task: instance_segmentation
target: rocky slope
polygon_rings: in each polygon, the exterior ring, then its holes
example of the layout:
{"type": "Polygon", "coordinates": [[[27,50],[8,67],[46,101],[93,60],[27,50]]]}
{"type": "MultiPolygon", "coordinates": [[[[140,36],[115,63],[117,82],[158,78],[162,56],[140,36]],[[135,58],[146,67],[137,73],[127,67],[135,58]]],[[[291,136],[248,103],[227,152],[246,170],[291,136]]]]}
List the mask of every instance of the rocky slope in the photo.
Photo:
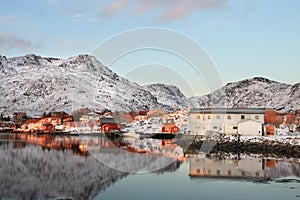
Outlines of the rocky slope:
{"type": "Polygon", "coordinates": [[[158,84],[153,84],[144,86],[144,88],[157,98],[158,103],[167,105],[174,109],[175,110],[192,107],[189,101],[188,100],[177,87],[172,85],[168,85],[157,83],[158,84]]]}
{"type": "Polygon", "coordinates": [[[30,114],[40,114],[45,112],[58,111],[65,111],[70,113],[80,108],[85,107],[96,110],[131,111],[161,109],[168,111],[172,111],[185,108],[198,107],[253,107],[257,108],[261,107],[278,109],[284,111],[300,109],[300,83],[293,85],[282,83],[259,77],[243,80],[238,82],[230,83],[219,89],[207,95],[195,97],[187,99],[176,86],[161,84],[154,84],[145,86],[141,86],[117,75],[117,74],[101,64],[95,57],[87,55],[80,55],[66,59],[50,58],[45,58],[35,55],[20,56],[22,57],[7,58],[4,56],[0,56],[0,77],[1,81],[0,90],[0,112],[5,112],[24,111],[30,114]]]}
{"type": "Polygon", "coordinates": [[[193,107],[226,107],[230,108],[232,107],[237,108],[237,107],[260,108],[273,108],[285,111],[300,109],[300,82],[294,85],[290,85],[283,83],[281,83],[264,78],[260,77],[256,77],[254,78],[248,79],[232,83],[229,83],[223,87],[207,95],[202,96],[198,97],[192,97],[189,99],[193,107]]]}
{"type": "Polygon", "coordinates": [[[160,85],[146,87],[141,86],[117,75],[93,57],[88,55],[81,55],[67,59],[45,58],[35,55],[26,55],[26,56],[11,58],[0,56],[0,77],[2,81],[0,88],[0,93],[1,97],[0,104],[0,111],[24,111],[28,113],[39,113],[63,110],[64,111],[70,112],[83,107],[87,107],[91,109],[100,110],[106,109],[118,111],[136,111],[146,109],[163,109],[167,111],[181,108],[187,100],[177,87],[172,86],[160,85]],[[173,93],[169,91],[175,91],[180,100],[175,97],[170,97],[173,93]],[[161,91],[154,91],[153,88],[161,91]]]}

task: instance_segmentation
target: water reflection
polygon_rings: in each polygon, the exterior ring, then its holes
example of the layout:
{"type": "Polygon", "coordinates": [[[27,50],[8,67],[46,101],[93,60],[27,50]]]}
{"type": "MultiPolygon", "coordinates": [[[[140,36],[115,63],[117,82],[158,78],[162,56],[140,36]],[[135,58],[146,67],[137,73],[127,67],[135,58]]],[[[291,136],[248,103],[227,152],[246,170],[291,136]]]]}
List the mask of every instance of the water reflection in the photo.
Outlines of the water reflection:
{"type": "MultiPolygon", "coordinates": [[[[61,151],[70,150],[74,153],[80,156],[87,156],[88,154],[86,147],[86,143],[84,143],[88,141],[82,141],[82,138],[79,137],[61,136],[46,135],[46,134],[42,135],[28,134],[0,134],[0,145],[3,144],[8,143],[8,142],[12,143],[14,148],[25,148],[27,144],[32,144],[40,146],[44,151],[45,149],[49,150],[53,149],[61,151]]],[[[98,138],[91,138],[90,142],[93,144],[98,143],[98,138]]]]}
{"type": "Polygon", "coordinates": [[[201,154],[193,154],[189,155],[190,159],[190,164],[189,175],[192,177],[222,178],[227,179],[237,178],[238,179],[271,179],[291,176],[300,177],[300,164],[296,160],[292,161],[288,161],[281,159],[267,158],[269,159],[245,156],[236,158],[232,158],[222,159],[215,157],[206,157],[201,154]]]}
{"type": "MultiPolygon", "coordinates": [[[[121,168],[131,172],[151,171],[155,169],[154,174],[168,172],[162,176],[163,183],[169,183],[169,187],[175,186],[184,188],[187,183],[183,181],[182,176],[190,180],[189,176],[193,178],[200,177],[206,180],[214,179],[229,180],[234,179],[238,181],[243,180],[268,180],[276,178],[291,177],[298,180],[300,176],[300,167],[299,160],[293,159],[288,160],[277,158],[264,158],[260,156],[234,155],[221,156],[217,154],[212,154],[208,157],[201,154],[193,154],[185,155],[181,147],[174,144],[172,140],[155,140],[151,139],[135,140],[110,140],[104,137],[94,136],[59,136],[15,134],[0,134],[0,199],[9,197],[14,198],[22,197],[22,199],[51,198],[69,197],[75,199],[92,199],[115,182],[130,175],[117,169],[121,168]],[[169,182],[172,176],[174,181],[169,182]],[[188,168],[182,168],[182,164],[188,168]],[[113,169],[112,166],[119,166],[113,169]]],[[[138,192],[142,193],[150,188],[145,188],[138,192]]],[[[144,184],[149,176],[145,175],[144,184]]],[[[162,191],[163,185],[157,187],[162,191]]],[[[199,183],[193,182],[196,188],[199,183]]]]}
{"type": "Polygon", "coordinates": [[[76,199],[91,199],[101,191],[117,180],[127,175],[127,174],[110,168],[97,161],[90,156],[84,157],[76,155],[70,150],[59,151],[55,150],[44,150],[38,146],[27,144],[20,148],[16,148],[15,144],[10,143],[0,145],[0,178],[1,182],[0,187],[0,199],[9,197],[13,199],[18,198],[27,199],[50,198],[64,198],[66,197],[76,199]]]}
{"type": "Polygon", "coordinates": [[[92,156],[96,159],[108,166],[115,169],[126,172],[135,173],[142,173],[155,171],[160,170],[174,164],[174,162],[180,162],[184,160],[184,156],[183,149],[177,145],[173,144],[171,140],[144,139],[140,139],[115,141],[110,141],[103,138],[101,139],[106,142],[104,146],[93,146],[89,145],[88,149],[92,156]]]}
{"type": "Polygon", "coordinates": [[[180,162],[176,161],[172,158],[161,155],[153,155],[148,153],[144,153],[142,158],[140,153],[131,153],[124,157],[124,147],[135,148],[121,141],[111,141],[107,139],[96,136],[79,136],[81,137],[63,136],[35,135],[17,134],[0,134],[0,178],[1,182],[0,187],[0,199],[9,197],[10,198],[34,199],[41,198],[59,198],[86,199],[91,199],[114,182],[128,175],[128,173],[122,172],[113,168],[109,167],[96,159],[95,149],[101,149],[101,153],[97,155],[102,157],[101,160],[105,159],[109,162],[125,166],[130,170],[143,169],[149,169],[144,166],[160,169],[155,173],[162,173],[166,171],[173,171],[179,168],[180,162]],[[110,151],[113,149],[119,151],[110,151]]]}

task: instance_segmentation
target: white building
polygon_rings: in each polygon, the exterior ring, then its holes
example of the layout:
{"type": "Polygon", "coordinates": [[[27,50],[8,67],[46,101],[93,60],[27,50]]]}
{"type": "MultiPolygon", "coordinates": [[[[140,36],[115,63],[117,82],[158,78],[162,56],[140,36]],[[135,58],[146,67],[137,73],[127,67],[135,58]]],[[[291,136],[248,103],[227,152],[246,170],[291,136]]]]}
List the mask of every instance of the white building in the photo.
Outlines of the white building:
{"type": "Polygon", "coordinates": [[[198,135],[206,135],[209,131],[213,131],[221,133],[230,134],[236,134],[254,136],[259,136],[264,135],[264,129],[263,125],[264,123],[265,109],[241,108],[225,109],[227,108],[207,108],[203,109],[190,109],[190,126],[191,134],[198,135]]]}
{"type": "Polygon", "coordinates": [[[238,134],[242,135],[253,136],[262,136],[264,132],[264,130],[263,123],[262,123],[259,121],[251,120],[251,119],[249,120],[245,120],[238,123],[238,131],[237,129],[238,134]]]}

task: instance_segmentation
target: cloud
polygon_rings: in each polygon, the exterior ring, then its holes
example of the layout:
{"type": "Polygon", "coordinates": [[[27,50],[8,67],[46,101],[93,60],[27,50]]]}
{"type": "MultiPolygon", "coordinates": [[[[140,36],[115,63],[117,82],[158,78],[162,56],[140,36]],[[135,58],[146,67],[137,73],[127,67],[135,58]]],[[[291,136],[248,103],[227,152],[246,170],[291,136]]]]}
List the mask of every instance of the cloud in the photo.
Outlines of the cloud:
{"type": "Polygon", "coordinates": [[[33,46],[31,42],[31,41],[25,39],[14,34],[10,33],[0,33],[0,48],[12,49],[17,48],[15,49],[27,50],[33,46]]]}
{"type": "Polygon", "coordinates": [[[0,16],[0,24],[5,24],[11,22],[14,18],[15,20],[16,16],[8,15],[2,15],[4,16],[0,16]]]}
{"type": "Polygon", "coordinates": [[[116,0],[114,1],[110,4],[108,5],[103,7],[101,11],[101,15],[102,14],[105,16],[111,17],[115,15],[120,11],[127,7],[133,3],[132,0],[116,0]]]}
{"type": "Polygon", "coordinates": [[[210,10],[217,10],[221,9],[226,8],[228,4],[227,0],[163,0],[165,1],[157,0],[142,0],[138,1],[132,0],[114,0],[113,2],[105,6],[101,10],[101,14],[104,16],[112,17],[125,10],[130,10],[133,15],[141,15],[152,12],[156,14],[158,19],[171,22],[183,19],[192,13],[201,11],[210,10]]]}
{"type": "Polygon", "coordinates": [[[71,17],[73,18],[81,18],[85,17],[85,15],[80,13],[78,14],[76,14],[71,17]]]}

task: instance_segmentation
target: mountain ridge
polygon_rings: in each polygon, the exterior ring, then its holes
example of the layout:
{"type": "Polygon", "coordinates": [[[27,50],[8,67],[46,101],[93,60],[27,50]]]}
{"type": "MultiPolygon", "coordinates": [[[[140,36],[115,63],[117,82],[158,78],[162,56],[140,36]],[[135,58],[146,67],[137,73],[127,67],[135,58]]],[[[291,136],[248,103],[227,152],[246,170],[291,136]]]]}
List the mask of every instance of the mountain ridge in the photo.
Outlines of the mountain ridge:
{"type": "Polygon", "coordinates": [[[231,82],[209,94],[201,96],[191,97],[189,99],[193,107],[215,107],[236,108],[240,107],[257,108],[269,108],[287,111],[295,110],[300,108],[300,82],[293,85],[271,80],[267,78],[261,77],[254,77],[235,82],[231,82]]]}
{"type": "Polygon", "coordinates": [[[120,76],[105,66],[94,57],[86,54],[71,57],[66,59],[47,57],[43,57],[33,54],[9,58],[0,55],[0,77],[3,84],[0,85],[0,112],[7,111],[24,111],[30,113],[41,113],[55,111],[65,111],[71,113],[75,110],[85,107],[97,110],[132,111],[161,109],[170,112],[184,108],[219,107],[232,108],[243,107],[272,108],[285,111],[295,110],[300,108],[300,82],[292,85],[275,81],[262,77],[249,78],[235,82],[228,83],[224,86],[207,95],[186,98],[182,92],[176,86],[159,83],[141,86],[120,76]]]}
{"type": "MultiPolygon", "coordinates": [[[[0,87],[0,92],[1,96],[0,105],[0,110],[21,111],[25,111],[31,113],[41,113],[62,110],[70,113],[75,110],[84,107],[100,110],[110,109],[108,110],[122,111],[160,109],[171,111],[175,108],[181,108],[181,105],[173,99],[172,102],[164,102],[159,99],[166,95],[154,95],[143,86],[141,86],[118,75],[98,61],[95,57],[88,55],[79,55],[65,59],[49,58],[45,58],[32,54],[23,56],[10,58],[4,56],[0,56],[0,77],[4,83],[0,87]]],[[[179,96],[184,96],[178,88],[179,96]]],[[[160,87],[170,87],[165,84],[160,87]]]]}

